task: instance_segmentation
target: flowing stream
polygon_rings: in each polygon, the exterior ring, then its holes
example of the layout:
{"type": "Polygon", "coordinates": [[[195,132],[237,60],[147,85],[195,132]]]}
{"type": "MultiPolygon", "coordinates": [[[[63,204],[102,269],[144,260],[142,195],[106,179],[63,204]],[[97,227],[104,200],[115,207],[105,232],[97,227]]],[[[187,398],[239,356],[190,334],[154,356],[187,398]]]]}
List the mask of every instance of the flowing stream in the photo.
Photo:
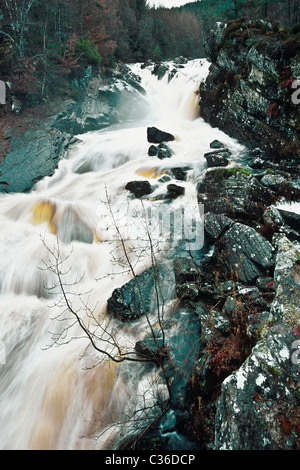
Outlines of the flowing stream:
{"type": "MultiPolygon", "coordinates": [[[[206,60],[192,60],[179,70],[170,81],[167,76],[160,80],[151,72],[151,67],[142,68],[139,64],[131,65],[132,72],[141,76],[141,86],[146,90],[144,118],[136,121],[129,121],[79,136],[81,140],[60,163],[55,174],[40,181],[31,193],[3,195],[0,200],[0,292],[0,360],[0,449],[115,449],[122,438],[136,428],[142,428],[151,413],[156,413],[156,403],[167,396],[166,384],[156,367],[135,363],[116,364],[94,349],[62,299],[55,268],[59,269],[61,282],[72,310],[78,313],[97,339],[97,345],[113,353],[115,340],[124,351],[132,351],[136,342],[144,336],[148,326],[145,318],[124,325],[106,316],[106,303],[112,292],[132,278],[128,258],[138,274],[151,264],[151,254],[140,216],[142,210],[155,207],[156,202],[167,190],[166,186],[171,182],[185,187],[185,194],[164,207],[184,208],[193,212],[197,205],[196,185],[205,169],[205,154],[214,138],[222,141],[231,151],[234,165],[241,146],[218,129],[213,129],[199,117],[198,97],[195,91],[208,74],[208,64],[206,60]],[[174,135],[177,139],[167,144],[173,153],[172,157],[164,160],[148,156],[147,126],[155,126],[174,135]],[[140,200],[132,198],[125,188],[126,183],[135,180],[149,180],[155,191],[141,204],[140,200]],[[189,166],[187,181],[163,180],[171,167],[189,166]],[[117,227],[125,238],[127,258],[116,238],[117,227]]],[[[152,237],[158,257],[166,259],[167,241],[153,229],[152,237]]],[[[174,294],[170,285],[166,295],[172,305],[174,294]]]]}

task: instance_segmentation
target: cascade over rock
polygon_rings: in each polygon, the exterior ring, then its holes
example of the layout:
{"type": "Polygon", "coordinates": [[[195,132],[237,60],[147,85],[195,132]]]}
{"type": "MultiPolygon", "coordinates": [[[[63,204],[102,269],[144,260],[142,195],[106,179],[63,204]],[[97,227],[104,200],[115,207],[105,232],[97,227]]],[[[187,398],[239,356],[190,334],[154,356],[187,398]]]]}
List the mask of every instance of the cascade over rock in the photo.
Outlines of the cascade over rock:
{"type": "MultiPolygon", "coordinates": [[[[85,84],[86,97],[51,117],[48,131],[64,156],[53,150],[54,169],[34,186],[26,184],[27,193],[4,195],[1,199],[0,267],[1,337],[6,347],[6,364],[1,369],[0,444],[2,448],[55,449],[123,449],[132,438],[136,449],[174,450],[189,449],[279,449],[298,448],[299,374],[298,352],[294,347],[299,338],[299,215],[279,207],[282,197],[299,201],[299,190],[293,162],[283,168],[281,163],[273,162],[261,151],[250,151],[218,128],[214,128],[185,110],[198,99],[194,87],[207,76],[208,64],[200,60],[166,65],[153,73],[153,66],[130,65],[91,81],[92,89],[85,84]],[[119,356],[128,351],[130,356],[151,359],[145,363],[114,363],[103,351],[119,356]],[[154,140],[150,159],[148,137],[153,131],[154,140]],[[81,325],[89,327],[90,336],[84,337],[81,325]],[[80,141],[73,138],[69,132],[80,132],[80,141]],[[204,218],[200,212],[198,203],[204,203],[204,218]],[[70,303],[62,302],[62,288],[70,303]],[[159,130],[170,129],[172,134],[159,130]]],[[[218,68],[211,67],[212,74],[228,64],[229,56],[216,49],[218,68]]],[[[29,132],[33,160],[37,151],[29,132]]],[[[230,67],[240,73],[232,57],[230,67]]],[[[269,73],[274,71],[268,61],[269,73]]],[[[46,161],[52,151],[47,149],[46,161]]]]}
{"type": "Polygon", "coordinates": [[[84,76],[75,82],[79,93],[77,99],[65,101],[59,104],[55,110],[42,110],[42,115],[35,118],[20,116],[20,123],[16,130],[9,131],[10,124],[5,136],[7,147],[5,151],[5,158],[1,164],[0,192],[15,192],[30,191],[36,183],[44,177],[53,175],[60,161],[71,146],[79,141],[76,135],[104,128],[127,118],[134,119],[144,117],[148,107],[145,103],[145,91],[140,84],[140,77],[133,73],[127,65],[119,64],[115,70],[108,71],[104,75],[94,76],[90,68],[86,70],[84,76]]]}

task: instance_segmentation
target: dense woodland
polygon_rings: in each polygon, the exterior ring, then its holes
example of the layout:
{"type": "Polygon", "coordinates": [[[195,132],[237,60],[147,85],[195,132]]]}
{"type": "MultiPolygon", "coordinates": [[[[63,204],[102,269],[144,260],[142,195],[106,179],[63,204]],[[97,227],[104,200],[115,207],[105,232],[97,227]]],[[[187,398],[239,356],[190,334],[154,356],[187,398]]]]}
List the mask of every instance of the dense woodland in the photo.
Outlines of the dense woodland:
{"type": "Polygon", "coordinates": [[[214,27],[216,21],[228,20],[245,15],[251,18],[279,19],[286,28],[290,28],[299,22],[299,0],[205,0],[189,3],[179,8],[149,8],[146,0],[50,0],[0,0],[0,78],[10,82],[13,92],[28,92],[36,90],[45,100],[57,92],[57,83],[80,74],[88,65],[105,67],[114,65],[116,61],[131,62],[151,60],[157,61],[176,57],[182,55],[188,57],[200,57],[204,55],[203,45],[210,29],[214,27]]]}

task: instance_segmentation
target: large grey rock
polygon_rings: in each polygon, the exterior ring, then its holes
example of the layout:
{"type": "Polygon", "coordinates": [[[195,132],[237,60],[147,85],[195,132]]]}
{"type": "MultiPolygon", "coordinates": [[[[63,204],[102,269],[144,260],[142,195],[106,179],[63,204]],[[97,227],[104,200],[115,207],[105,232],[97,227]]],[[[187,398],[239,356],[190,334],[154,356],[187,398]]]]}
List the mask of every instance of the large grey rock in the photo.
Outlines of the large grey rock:
{"type": "Polygon", "coordinates": [[[278,36],[276,28],[269,24],[262,25],[240,18],[232,22],[228,27],[221,27],[218,34],[214,31],[208,40],[207,51],[212,63],[206,81],[200,88],[200,94],[201,116],[214,127],[218,127],[228,134],[249,146],[258,145],[266,150],[271,158],[294,158],[299,152],[298,144],[299,126],[299,114],[292,100],[286,100],[285,90],[287,90],[299,63],[299,52],[295,50],[294,54],[288,57],[290,51],[278,36]],[[286,75],[282,81],[282,69],[280,65],[283,60],[293,64],[293,69],[286,70],[286,75]],[[268,28],[267,37],[264,31],[268,28]],[[252,37],[249,42],[249,33],[252,37]],[[220,38],[216,43],[216,37],[220,38]]]}
{"type": "Polygon", "coordinates": [[[299,365],[293,364],[291,357],[291,348],[294,338],[291,329],[286,328],[279,331],[272,331],[254,347],[251,354],[242,366],[225,380],[222,385],[221,396],[218,403],[216,418],[215,437],[215,450],[267,450],[292,449],[297,440],[293,427],[297,424],[297,413],[299,413],[299,398],[297,390],[299,386],[295,380],[299,380],[299,365]]]}
{"type": "Polygon", "coordinates": [[[135,119],[143,117],[145,113],[145,104],[144,95],[124,81],[119,80],[115,81],[111,80],[108,84],[103,84],[99,78],[94,78],[90,83],[90,87],[82,100],[71,102],[67,108],[58,115],[54,124],[60,131],[71,133],[75,135],[101,129],[125,119],[135,119]]]}
{"type": "Polygon", "coordinates": [[[48,121],[38,128],[28,129],[24,134],[12,136],[10,140],[10,144],[5,157],[1,165],[0,192],[23,192],[30,191],[37,182],[44,177],[53,175],[59,161],[65,154],[69,147],[78,141],[72,135],[63,133],[53,128],[48,121]]]}
{"type": "Polygon", "coordinates": [[[137,275],[128,282],[119,288],[115,289],[112,294],[107,303],[107,310],[108,314],[124,322],[130,321],[139,318],[143,315],[148,315],[155,312],[163,307],[165,301],[169,300],[169,295],[173,295],[174,291],[174,279],[173,270],[160,266],[151,266],[140,274],[137,275]]]}
{"type": "Polygon", "coordinates": [[[268,188],[264,186],[247,170],[243,168],[220,168],[207,171],[203,180],[197,187],[198,195],[198,201],[204,204],[205,212],[211,212],[215,214],[224,214],[230,217],[242,216],[248,217],[250,213],[252,219],[256,214],[258,217],[262,214],[264,205],[273,203],[276,199],[272,191],[268,188]]]}
{"type": "Polygon", "coordinates": [[[278,245],[274,275],[274,286],[276,290],[275,298],[271,310],[274,315],[286,323],[300,324],[300,242],[291,242],[285,235],[278,235],[274,243],[278,245]]]}
{"type": "Polygon", "coordinates": [[[253,228],[236,222],[223,236],[221,242],[223,247],[222,254],[222,263],[226,266],[228,273],[241,282],[247,283],[251,283],[258,277],[265,274],[274,266],[273,249],[272,245],[253,228]]]}
{"type": "Polygon", "coordinates": [[[145,90],[141,87],[139,78],[131,72],[129,68],[125,65],[118,64],[115,70],[108,71],[106,76],[99,76],[89,77],[88,83],[84,86],[84,93],[80,99],[69,103],[68,107],[59,114],[54,122],[54,126],[61,131],[71,133],[74,135],[101,129],[125,119],[135,119],[143,117],[147,111],[147,106],[145,106],[145,90]]]}
{"type": "Polygon", "coordinates": [[[300,292],[299,244],[290,242],[285,236],[277,236],[277,252],[274,277],[276,293],[270,312],[265,312],[266,321],[260,325],[260,339],[253,349],[250,355],[239,369],[225,379],[221,388],[221,394],[217,404],[214,450],[299,450],[299,416],[300,378],[299,365],[300,361],[297,349],[299,342],[299,334],[300,312],[299,308],[300,292]]]}
{"type": "Polygon", "coordinates": [[[204,215],[204,228],[206,232],[214,241],[218,240],[223,233],[231,227],[234,223],[231,219],[223,214],[214,214],[210,212],[209,212],[204,215]]]}

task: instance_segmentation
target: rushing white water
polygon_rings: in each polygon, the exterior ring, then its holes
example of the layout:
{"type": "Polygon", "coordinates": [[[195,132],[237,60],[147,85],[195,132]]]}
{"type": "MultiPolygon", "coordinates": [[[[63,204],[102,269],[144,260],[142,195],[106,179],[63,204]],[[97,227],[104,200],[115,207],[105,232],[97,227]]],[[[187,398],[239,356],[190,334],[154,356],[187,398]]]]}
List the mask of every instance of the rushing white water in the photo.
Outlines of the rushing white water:
{"type": "MultiPolygon", "coordinates": [[[[57,276],[48,268],[54,259],[50,253],[58,254],[64,261],[61,266],[62,278],[71,305],[99,337],[106,324],[124,350],[133,348],[137,340],[143,337],[147,328],[145,318],[123,327],[116,321],[107,319],[105,312],[107,300],[115,288],[122,285],[132,277],[123,253],[115,240],[116,227],[113,226],[110,211],[116,214],[120,230],[130,231],[126,246],[128,255],[138,274],[152,262],[143,231],[143,226],[134,215],[134,208],[141,210],[140,202],[132,199],[124,188],[127,182],[139,179],[148,181],[158,186],[145,205],[149,207],[154,196],[166,192],[166,183],[157,184],[159,178],[171,167],[189,165],[191,169],[186,182],[179,183],[186,188],[185,194],[174,201],[173,206],[196,207],[196,184],[205,168],[204,153],[209,150],[210,141],[220,139],[231,150],[233,164],[241,148],[239,144],[217,129],[213,129],[199,117],[198,100],[195,90],[207,75],[208,63],[202,59],[188,62],[169,82],[167,76],[159,82],[149,68],[142,69],[138,64],[132,65],[132,71],[142,76],[141,84],[147,92],[148,116],[141,121],[122,123],[109,128],[80,136],[81,142],[61,161],[55,174],[40,181],[31,193],[5,195],[0,198],[0,293],[0,338],[1,342],[0,387],[0,449],[114,449],[122,433],[126,435],[129,425],[139,427],[137,417],[145,421],[145,413],[136,411],[155,403],[159,394],[166,395],[166,387],[156,369],[136,364],[118,366],[111,361],[105,361],[89,344],[78,324],[60,301],[59,287],[52,288],[57,282],[57,276]],[[173,152],[172,158],[163,160],[148,156],[147,126],[155,126],[176,136],[176,140],[168,144],[173,152]]],[[[165,240],[159,237],[155,240],[164,256],[165,240]]],[[[100,346],[108,347],[108,338],[97,341],[100,346]]]]}

